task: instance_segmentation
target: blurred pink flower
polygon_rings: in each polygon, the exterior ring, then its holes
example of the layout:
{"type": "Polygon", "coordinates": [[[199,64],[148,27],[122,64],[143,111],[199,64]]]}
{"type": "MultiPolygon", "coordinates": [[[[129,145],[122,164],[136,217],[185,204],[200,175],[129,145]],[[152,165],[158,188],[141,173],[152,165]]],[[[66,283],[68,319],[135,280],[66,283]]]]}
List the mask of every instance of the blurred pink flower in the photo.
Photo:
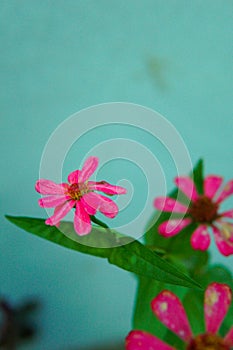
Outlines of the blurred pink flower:
{"type": "MultiPolygon", "coordinates": [[[[212,283],[207,288],[205,292],[204,303],[204,312],[206,332],[197,336],[193,336],[185,311],[181,302],[178,297],[171,292],[167,290],[162,291],[157,297],[153,299],[151,306],[154,313],[163,324],[185,342],[186,346],[186,350],[200,350],[204,349],[219,350],[230,350],[233,345],[233,328],[232,326],[224,338],[220,337],[217,333],[225,317],[230,305],[232,297],[232,293],[230,288],[227,284],[212,283]]],[[[134,330],[128,334],[126,341],[126,350],[175,350],[175,348],[167,344],[153,335],[144,331],[134,330]]]]}
{"type": "Polygon", "coordinates": [[[176,235],[185,227],[192,223],[197,223],[198,225],[191,237],[191,244],[194,249],[198,249],[203,251],[207,250],[210,244],[210,236],[208,230],[211,226],[216,244],[221,254],[227,256],[233,254],[233,225],[230,221],[225,221],[225,218],[233,219],[233,209],[220,213],[219,208],[220,204],[228,197],[233,194],[233,180],[229,181],[217,195],[217,193],[221,186],[223,181],[222,177],[211,175],[204,178],[204,194],[198,194],[196,187],[192,179],[188,177],[178,177],[174,179],[177,186],[191,201],[190,206],[188,207],[172,198],[166,197],[159,197],[155,199],[154,204],[155,208],[162,211],[167,212],[181,213],[185,215],[183,219],[175,219],[166,221],[161,224],[158,229],[160,234],[166,237],[170,237],[176,235]]]}
{"type": "Polygon", "coordinates": [[[109,195],[122,194],[126,194],[126,189],[122,187],[112,185],[104,181],[99,182],[89,181],[88,180],[98,166],[98,158],[92,156],[86,160],[81,170],[76,170],[69,174],[68,179],[68,183],[57,184],[52,181],[44,179],[39,179],[36,183],[35,187],[36,191],[43,195],[47,196],[38,200],[39,205],[44,208],[55,207],[54,214],[44,222],[48,225],[54,225],[58,226],[60,222],[71,209],[75,207],[74,224],[74,228],[78,235],[85,235],[91,232],[91,224],[90,215],[95,215],[98,210],[106,216],[113,219],[118,213],[118,208],[115,202],[109,198],[95,192],[97,190],[109,195]]]}

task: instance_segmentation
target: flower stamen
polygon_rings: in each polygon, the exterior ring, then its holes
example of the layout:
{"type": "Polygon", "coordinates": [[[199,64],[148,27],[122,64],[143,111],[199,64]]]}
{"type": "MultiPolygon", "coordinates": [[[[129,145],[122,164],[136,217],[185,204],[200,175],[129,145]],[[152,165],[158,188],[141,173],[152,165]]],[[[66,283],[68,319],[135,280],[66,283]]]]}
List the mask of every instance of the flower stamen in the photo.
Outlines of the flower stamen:
{"type": "Polygon", "coordinates": [[[194,201],[189,209],[189,213],[195,222],[200,223],[205,223],[210,224],[217,219],[218,215],[217,210],[218,212],[218,204],[213,202],[210,198],[204,195],[198,197],[198,199],[194,201]]]}
{"type": "Polygon", "coordinates": [[[84,194],[89,192],[89,190],[87,184],[83,183],[75,183],[70,185],[67,191],[67,194],[72,198],[70,199],[76,200],[80,200],[80,199],[84,194]]]}
{"type": "Polygon", "coordinates": [[[215,334],[210,333],[207,333],[199,335],[191,340],[186,349],[189,350],[230,350],[230,346],[226,344],[226,342],[222,338],[215,334]]]}

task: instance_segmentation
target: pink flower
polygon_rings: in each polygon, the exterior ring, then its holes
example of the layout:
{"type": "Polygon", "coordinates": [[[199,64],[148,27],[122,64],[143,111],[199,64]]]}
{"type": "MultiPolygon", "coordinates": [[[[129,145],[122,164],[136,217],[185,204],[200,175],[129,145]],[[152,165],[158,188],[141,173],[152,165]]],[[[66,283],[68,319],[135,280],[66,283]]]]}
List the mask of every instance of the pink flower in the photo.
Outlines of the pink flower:
{"type": "Polygon", "coordinates": [[[191,237],[191,244],[194,249],[198,249],[204,251],[208,249],[210,242],[209,228],[212,228],[215,241],[220,253],[226,256],[233,254],[233,223],[225,221],[225,218],[233,219],[233,209],[220,213],[219,211],[219,207],[226,198],[233,194],[233,180],[229,181],[217,195],[217,193],[221,186],[223,181],[221,177],[213,175],[205,177],[204,184],[204,194],[198,194],[196,187],[192,179],[188,177],[178,177],[174,179],[177,186],[191,201],[190,206],[188,207],[172,198],[166,197],[159,197],[155,199],[154,205],[159,211],[181,213],[186,216],[182,219],[176,219],[163,222],[158,229],[160,234],[166,237],[174,236],[191,223],[197,223],[198,225],[191,237]]]}
{"type": "MultiPolygon", "coordinates": [[[[230,288],[227,284],[212,283],[207,288],[205,292],[204,303],[204,312],[206,333],[195,336],[193,335],[184,309],[178,297],[171,292],[167,290],[162,291],[151,303],[152,310],[154,313],[162,323],[186,343],[186,350],[202,350],[206,349],[217,350],[230,350],[233,345],[233,325],[223,339],[217,333],[228,310],[232,299],[232,293],[230,288]]],[[[175,350],[175,348],[165,343],[153,335],[144,331],[134,330],[129,333],[126,339],[126,350],[175,350]]]]}
{"type": "Polygon", "coordinates": [[[39,205],[46,208],[55,207],[54,214],[44,222],[48,225],[54,225],[58,226],[60,222],[71,209],[75,207],[74,224],[74,228],[78,235],[84,235],[90,233],[91,229],[91,223],[90,216],[95,215],[98,210],[106,216],[113,219],[118,213],[118,208],[115,202],[110,199],[94,191],[100,191],[109,195],[120,194],[125,194],[127,190],[122,187],[112,185],[104,181],[99,182],[89,181],[88,180],[98,166],[98,157],[89,157],[85,162],[81,170],[76,170],[69,174],[68,179],[68,183],[57,184],[52,181],[44,179],[37,180],[35,187],[36,191],[47,196],[38,200],[39,205]]]}

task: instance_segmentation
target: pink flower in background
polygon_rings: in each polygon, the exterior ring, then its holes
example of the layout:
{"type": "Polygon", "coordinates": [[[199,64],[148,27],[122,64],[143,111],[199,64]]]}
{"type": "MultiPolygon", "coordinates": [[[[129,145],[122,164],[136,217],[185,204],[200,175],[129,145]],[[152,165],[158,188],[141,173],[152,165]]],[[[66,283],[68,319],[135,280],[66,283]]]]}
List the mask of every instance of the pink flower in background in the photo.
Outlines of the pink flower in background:
{"type": "MultiPolygon", "coordinates": [[[[152,310],[154,313],[162,323],[186,343],[186,350],[211,350],[230,350],[233,345],[233,325],[223,339],[217,333],[226,315],[230,305],[232,297],[232,293],[230,288],[227,284],[212,283],[207,288],[205,292],[204,303],[204,312],[206,333],[195,336],[193,335],[184,309],[178,297],[171,292],[166,290],[162,291],[151,303],[152,310]]],[[[175,350],[175,348],[165,343],[153,335],[144,331],[134,330],[128,334],[126,341],[126,350],[175,350]]]]}
{"type": "Polygon", "coordinates": [[[233,219],[233,209],[220,213],[219,208],[222,202],[228,197],[233,194],[233,180],[229,181],[217,195],[217,193],[221,186],[223,181],[221,177],[213,175],[205,177],[204,184],[204,194],[198,194],[196,187],[192,179],[188,177],[178,177],[174,180],[177,186],[191,201],[189,207],[179,202],[172,198],[166,197],[159,197],[155,199],[154,204],[155,208],[162,211],[167,212],[181,213],[186,216],[182,219],[174,219],[163,222],[159,227],[159,233],[165,237],[173,236],[179,233],[185,227],[192,223],[197,223],[198,226],[191,236],[191,244],[194,249],[207,250],[210,244],[210,238],[209,229],[211,226],[216,244],[221,254],[227,256],[233,254],[233,223],[224,220],[227,218],[233,219]]]}
{"type": "Polygon", "coordinates": [[[84,235],[90,233],[91,229],[91,224],[90,215],[95,215],[98,210],[106,216],[113,219],[118,213],[118,208],[115,202],[109,198],[95,192],[97,190],[109,195],[122,194],[126,194],[126,189],[122,187],[112,185],[104,181],[98,182],[88,181],[90,177],[94,172],[98,165],[98,158],[92,156],[86,160],[81,170],[76,170],[69,174],[68,179],[68,183],[57,184],[52,181],[44,179],[37,180],[35,190],[46,197],[39,199],[39,205],[46,208],[55,207],[54,214],[44,222],[48,225],[54,225],[58,226],[60,222],[71,209],[75,207],[74,224],[74,228],[78,235],[84,235]]]}

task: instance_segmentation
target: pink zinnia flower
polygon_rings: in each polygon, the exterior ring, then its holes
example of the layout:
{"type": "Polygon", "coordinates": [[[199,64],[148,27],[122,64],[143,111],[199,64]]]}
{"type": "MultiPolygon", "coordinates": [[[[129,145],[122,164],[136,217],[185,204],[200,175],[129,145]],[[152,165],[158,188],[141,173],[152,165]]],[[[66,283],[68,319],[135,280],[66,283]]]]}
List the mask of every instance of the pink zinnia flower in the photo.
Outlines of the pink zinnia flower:
{"type": "MultiPolygon", "coordinates": [[[[167,290],[162,291],[151,303],[152,310],[154,313],[162,323],[186,343],[186,350],[230,350],[233,345],[233,326],[223,338],[217,334],[217,333],[228,310],[232,299],[232,295],[230,287],[226,284],[212,283],[207,288],[205,292],[204,303],[204,312],[206,333],[195,336],[193,335],[184,309],[182,304],[178,297],[171,292],[167,290]]],[[[153,335],[144,331],[134,330],[129,333],[126,339],[126,350],[175,350],[175,348],[165,343],[153,335]]]]}
{"type": "Polygon", "coordinates": [[[110,195],[126,193],[126,189],[122,187],[112,185],[104,181],[99,182],[89,181],[88,180],[98,166],[98,158],[92,156],[86,160],[81,170],[76,170],[69,174],[68,179],[68,183],[57,184],[52,181],[44,179],[37,180],[35,187],[36,191],[47,196],[38,200],[39,205],[46,208],[55,207],[54,214],[44,222],[48,225],[54,225],[58,226],[60,222],[71,209],[75,207],[74,224],[74,228],[78,235],[83,235],[88,234],[91,230],[91,221],[90,216],[95,215],[98,210],[106,216],[113,219],[118,213],[118,208],[115,202],[108,198],[93,191],[100,191],[110,195]]]}
{"type": "Polygon", "coordinates": [[[222,184],[223,179],[219,176],[212,175],[205,177],[204,184],[204,194],[199,194],[192,179],[188,177],[178,177],[174,179],[177,186],[191,201],[189,207],[179,202],[172,198],[166,197],[159,197],[155,199],[154,206],[159,210],[166,212],[172,212],[185,214],[184,219],[175,219],[166,221],[161,224],[158,229],[160,234],[166,237],[174,236],[191,223],[197,223],[198,225],[191,237],[191,244],[194,249],[198,249],[203,251],[208,249],[210,242],[209,228],[211,227],[213,232],[216,244],[220,252],[221,253],[226,256],[233,254],[233,224],[224,220],[226,218],[233,219],[233,210],[229,210],[221,213],[219,211],[219,207],[226,198],[233,194],[233,180],[229,181],[221,191],[217,194],[222,184]]]}

